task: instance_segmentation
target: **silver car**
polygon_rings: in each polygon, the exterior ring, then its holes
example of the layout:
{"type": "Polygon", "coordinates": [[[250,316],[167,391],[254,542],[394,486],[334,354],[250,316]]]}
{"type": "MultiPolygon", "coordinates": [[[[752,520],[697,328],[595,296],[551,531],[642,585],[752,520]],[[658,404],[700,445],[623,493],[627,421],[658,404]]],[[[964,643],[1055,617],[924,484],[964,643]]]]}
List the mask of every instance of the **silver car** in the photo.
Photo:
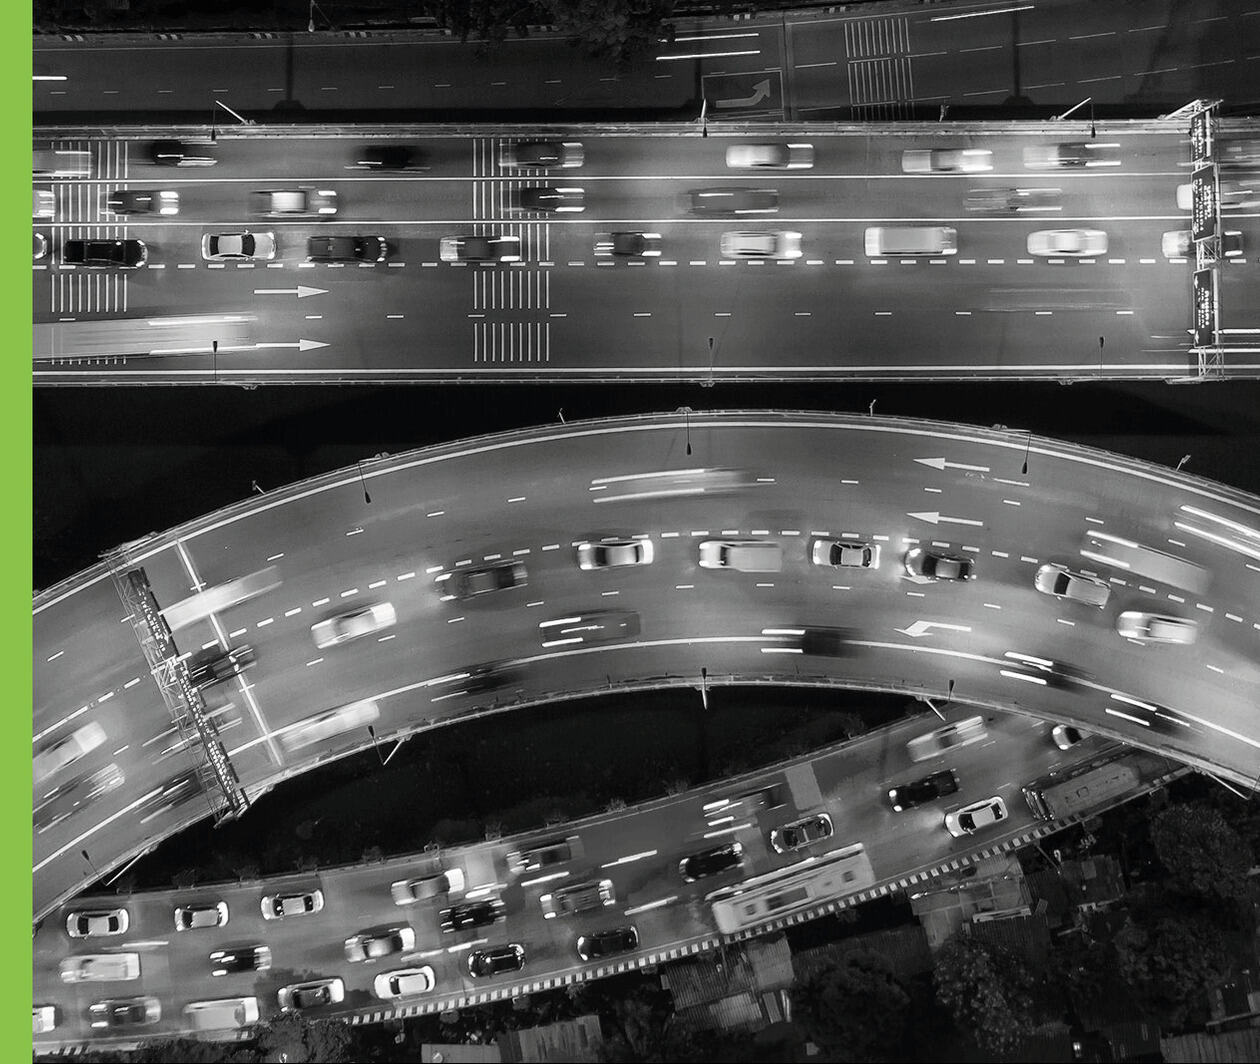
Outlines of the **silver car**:
{"type": "Polygon", "coordinates": [[[120,936],[129,930],[129,913],[125,907],[100,910],[74,911],[67,916],[66,923],[67,934],[72,938],[86,938],[120,936]]]}
{"type": "Polygon", "coordinates": [[[876,569],[879,567],[880,553],[880,545],[851,540],[842,540],[827,538],[815,538],[811,546],[811,560],[813,565],[826,567],[843,568],[851,567],[876,569]]]}
{"type": "Polygon", "coordinates": [[[1105,254],[1108,247],[1108,238],[1105,231],[1093,229],[1059,229],[1036,231],[1028,235],[1026,245],[1028,254],[1041,257],[1087,257],[1105,254]]]}
{"type": "Polygon", "coordinates": [[[371,962],[396,953],[406,952],[414,949],[416,944],[416,935],[414,929],[408,925],[403,925],[378,933],[364,932],[345,938],[344,949],[346,960],[351,963],[371,962]]]}
{"type": "Polygon", "coordinates": [[[521,240],[518,236],[498,235],[443,236],[440,241],[440,259],[445,262],[517,262],[521,260],[521,240]]]}
{"type": "Polygon", "coordinates": [[[319,713],[287,728],[280,736],[281,743],[289,750],[293,751],[325,741],[345,732],[366,726],[380,717],[378,704],[370,698],[319,713]]]}
{"type": "Polygon", "coordinates": [[[1036,572],[1034,584],[1037,591],[1065,600],[1078,602],[1101,609],[1106,606],[1111,592],[1109,586],[1102,580],[1069,570],[1066,566],[1051,563],[1040,566],[1036,572]]]}
{"type": "Polygon", "coordinates": [[[362,638],[395,626],[396,614],[393,606],[387,602],[371,605],[327,619],[314,625],[311,630],[317,648],[324,649],[362,638]]]}
{"type": "Polygon", "coordinates": [[[310,218],[314,219],[336,215],[338,207],[338,197],[336,191],[329,189],[304,188],[266,190],[253,193],[254,212],[264,217],[283,218],[310,218]]]}
{"type": "Polygon", "coordinates": [[[814,149],[811,143],[764,143],[754,144],[732,145],[726,149],[725,158],[726,166],[731,169],[779,169],[784,170],[812,168],[814,161],[814,149]]]}
{"type": "Polygon", "coordinates": [[[229,919],[229,910],[226,901],[218,901],[217,903],[196,905],[179,906],[174,911],[174,922],[176,931],[180,932],[225,926],[229,919]]]}
{"type": "Polygon", "coordinates": [[[722,256],[730,258],[763,259],[767,258],[784,259],[793,259],[801,257],[801,233],[794,231],[728,231],[721,236],[720,249],[722,256]]]}
{"type": "Polygon", "coordinates": [[[945,818],[945,825],[951,834],[956,837],[973,834],[990,827],[994,826],[1007,818],[1007,812],[1003,799],[998,795],[948,813],[945,818]]]}
{"type": "Polygon", "coordinates": [[[916,149],[902,151],[902,171],[908,173],[965,173],[984,172],[993,170],[992,151],[985,149],[916,149]]]}
{"type": "Polygon", "coordinates": [[[107,737],[104,728],[97,722],[88,722],[73,732],[41,750],[33,759],[33,777],[35,784],[39,784],[51,776],[73,764],[104,743],[107,737]]]}
{"type": "Polygon", "coordinates": [[[918,762],[942,755],[952,750],[981,741],[987,737],[983,716],[974,716],[941,727],[907,741],[907,750],[912,761],[918,762]]]}
{"type": "Polygon", "coordinates": [[[1197,641],[1198,625],[1193,619],[1136,611],[1124,611],[1117,618],[1117,631],[1123,637],[1142,643],[1160,643],[1190,645],[1197,641]]]}
{"type": "Polygon", "coordinates": [[[653,561],[654,551],[651,540],[623,539],[597,541],[583,541],[577,545],[577,558],[580,569],[589,570],[629,566],[647,565],[653,561]]]}
{"type": "Polygon", "coordinates": [[[276,252],[275,234],[270,232],[256,233],[244,230],[239,232],[212,234],[204,234],[202,240],[202,258],[207,261],[269,261],[275,258],[276,252]]]}
{"type": "Polygon", "coordinates": [[[321,888],[310,891],[292,894],[276,894],[264,896],[261,901],[261,911],[264,920],[274,920],[320,913],[324,905],[324,897],[321,888]]]}
{"type": "Polygon", "coordinates": [[[465,880],[464,872],[457,868],[450,868],[438,874],[424,877],[396,881],[391,884],[391,894],[395,905],[405,905],[464,892],[465,880]]]}

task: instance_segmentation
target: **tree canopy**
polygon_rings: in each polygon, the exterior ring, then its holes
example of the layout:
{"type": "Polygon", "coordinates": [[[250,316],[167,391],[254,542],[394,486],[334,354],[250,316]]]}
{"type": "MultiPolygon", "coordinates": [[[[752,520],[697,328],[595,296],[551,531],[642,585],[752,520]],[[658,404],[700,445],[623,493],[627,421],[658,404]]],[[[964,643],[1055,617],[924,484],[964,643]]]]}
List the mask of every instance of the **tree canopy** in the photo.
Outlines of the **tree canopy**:
{"type": "Polygon", "coordinates": [[[885,959],[873,950],[858,950],[820,968],[792,989],[794,1017],[805,1029],[811,1039],[835,1059],[873,1061],[889,1059],[900,1043],[910,997],[885,959]]]}
{"type": "Polygon", "coordinates": [[[1159,860],[1167,871],[1174,887],[1187,893],[1207,898],[1241,901],[1254,895],[1254,887],[1246,875],[1254,859],[1250,843],[1229,824],[1219,810],[1198,803],[1189,805],[1174,805],[1161,811],[1150,823],[1150,835],[1159,860]]]}
{"type": "Polygon", "coordinates": [[[1008,950],[984,942],[962,933],[955,933],[937,955],[934,981],[938,998],[952,1013],[956,1027],[962,1032],[970,1034],[981,1047],[995,1054],[1006,1053],[1016,1047],[1033,1028],[1033,978],[1022,961],[1008,950]]]}

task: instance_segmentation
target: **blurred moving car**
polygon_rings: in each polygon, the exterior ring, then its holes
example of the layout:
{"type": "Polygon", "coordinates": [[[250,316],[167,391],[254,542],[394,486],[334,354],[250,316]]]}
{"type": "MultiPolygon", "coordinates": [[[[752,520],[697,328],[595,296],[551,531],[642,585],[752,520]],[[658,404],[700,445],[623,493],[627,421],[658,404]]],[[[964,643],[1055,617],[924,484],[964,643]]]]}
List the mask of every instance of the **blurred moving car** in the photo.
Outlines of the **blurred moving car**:
{"type": "Polygon", "coordinates": [[[741,843],[732,841],[684,857],[679,864],[679,872],[685,882],[694,882],[700,879],[720,874],[738,867],[742,864],[743,847],[741,843]]]}
{"type": "Polygon", "coordinates": [[[1067,168],[1089,168],[1121,165],[1117,152],[1119,143],[1083,142],[1063,142],[1052,144],[1026,146],[1023,151],[1023,160],[1026,168],[1036,170],[1067,168]]]}
{"type": "Polygon", "coordinates": [[[368,236],[340,235],[338,236],[316,236],[308,238],[307,247],[307,261],[329,263],[370,262],[385,262],[389,255],[389,244],[383,236],[368,236]]]}
{"type": "Polygon", "coordinates": [[[1050,256],[1083,257],[1105,254],[1108,246],[1108,237],[1104,231],[1093,229],[1061,229],[1036,231],[1028,235],[1026,245],[1029,254],[1044,257],[1050,256]]]}
{"type": "Polygon", "coordinates": [[[524,947],[516,943],[511,943],[489,949],[473,951],[468,958],[468,968],[470,975],[476,978],[486,978],[523,969],[526,958],[524,947]]]}
{"type": "Polygon", "coordinates": [[[951,581],[964,581],[976,579],[976,567],[974,559],[968,556],[950,554],[934,549],[914,548],[906,554],[904,565],[909,575],[932,581],[946,580],[951,581]]]}
{"type": "Polygon", "coordinates": [[[970,189],[964,200],[964,209],[974,212],[1003,213],[1019,213],[1044,212],[1061,210],[1061,189],[1055,188],[1005,188],[970,189]]]}
{"type": "Polygon", "coordinates": [[[194,655],[188,659],[188,666],[190,681],[194,687],[205,688],[229,680],[256,665],[256,654],[252,647],[247,644],[225,650],[219,647],[211,647],[194,655]]]}
{"type": "Polygon", "coordinates": [[[600,879],[563,886],[541,895],[539,900],[544,920],[575,915],[613,905],[617,902],[612,880],[600,879]]]}
{"type": "MultiPolygon", "coordinates": [[[[1252,209],[1260,207],[1260,182],[1253,183],[1234,180],[1220,180],[1218,186],[1220,205],[1220,210],[1241,209],[1252,209]]],[[[1191,210],[1193,205],[1193,183],[1184,183],[1177,186],[1176,195],[1176,202],[1179,209],[1187,211],[1191,210]]]]}
{"type": "Polygon", "coordinates": [[[722,234],[719,250],[723,256],[729,258],[762,258],[793,259],[801,257],[801,233],[794,231],[730,231],[722,234]]]}
{"type": "Polygon", "coordinates": [[[698,550],[698,563],[700,567],[710,569],[729,569],[737,571],[756,573],[781,571],[783,563],[782,545],[777,542],[765,540],[708,540],[700,543],[698,550]]]}
{"type": "Polygon", "coordinates": [[[101,769],[85,774],[57,787],[35,806],[33,813],[33,823],[37,834],[48,830],[101,797],[120,788],[125,781],[125,776],[116,764],[109,764],[101,769]]]}
{"type": "Polygon", "coordinates": [[[68,914],[66,921],[67,934],[72,938],[85,938],[118,936],[126,933],[130,924],[128,911],[124,906],[110,909],[98,910],[74,911],[68,914]]]}
{"type": "Polygon", "coordinates": [[[833,833],[832,818],[825,812],[819,812],[774,829],[770,833],[769,839],[772,850],[780,854],[789,853],[832,837],[833,833]]]}
{"type": "Polygon", "coordinates": [[[416,945],[416,933],[410,925],[401,925],[382,932],[361,932],[344,939],[344,950],[346,959],[349,963],[371,962],[390,955],[413,950],[416,945]]]}
{"type": "Polygon", "coordinates": [[[595,644],[634,638],[641,634],[640,619],[636,612],[628,610],[595,610],[541,622],[539,626],[543,638],[542,647],[547,648],[568,645],[595,644]]]}
{"type": "Polygon", "coordinates": [[[521,260],[521,241],[519,237],[500,235],[471,236],[443,236],[440,241],[440,259],[446,262],[515,262],[521,260]]]}
{"type": "Polygon", "coordinates": [[[1122,637],[1142,643],[1152,643],[1190,645],[1196,642],[1198,634],[1198,623],[1191,619],[1139,611],[1123,611],[1117,619],[1117,631],[1122,637]]]}
{"type": "Polygon", "coordinates": [[[970,173],[992,171],[992,150],[971,148],[967,149],[911,149],[902,152],[902,171],[908,173],[970,173]]]}
{"type": "Polygon", "coordinates": [[[600,960],[613,955],[634,951],[639,946],[639,937],[636,929],[632,924],[624,927],[581,935],[577,941],[576,947],[579,957],[584,961],[600,960]]]}
{"type": "Polygon", "coordinates": [[[956,837],[973,834],[995,825],[1007,818],[1007,810],[1001,797],[995,796],[948,813],[945,818],[945,825],[951,834],[956,837]]]}
{"type": "Polygon", "coordinates": [[[149,151],[150,161],[155,165],[179,167],[203,167],[215,165],[218,160],[208,153],[210,144],[196,144],[174,140],[158,140],[151,145],[149,151]]]}
{"type": "Polygon", "coordinates": [[[61,980],[66,983],[97,981],[130,981],[139,978],[141,970],[140,955],[135,952],[122,952],[118,953],[77,955],[65,958],[59,964],[61,980]]]}
{"type": "Polygon", "coordinates": [[[202,258],[207,261],[269,261],[274,259],[276,254],[276,245],[274,233],[270,232],[254,233],[247,230],[238,232],[211,234],[204,234],[202,240],[202,258]]]}
{"type": "Polygon", "coordinates": [[[526,141],[501,145],[499,162],[501,166],[512,168],[567,169],[581,167],[584,161],[584,150],[581,142],[544,140],[546,141],[526,141]]]}
{"type": "Polygon", "coordinates": [[[261,912],[264,920],[277,920],[298,916],[313,915],[321,912],[324,906],[324,897],[322,889],[314,889],[309,891],[292,894],[278,894],[265,895],[261,900],[261,912]]]}
{"type": "Polygon", "coordinates": [[[363,638],[393,627],[396,623],[396,613],[391,603],[383,602],[366,606],[322,621],[312,626],[311,633],[317,648],[324,649],[363,638]]]}
{"type": "Polygon", "coordinates": [[[103,744],[107,737],[104,728],[95,721],[84,724],[68,735],[42,749],[33,759],[33,782],[37,786],[50,777],[75,763],[103,744]]]}
{"type": "MultiPolygon", "coordinates": [[[[1162,233],[1161,252],[1167,258],[1189,257],[1195,253],[1191,230],[1186,229],[1162,233]]],[[[1237,257],[1243,254],[1243,237],[1241,231],[1226,231],[1221,234],[1220,254],[1224,257],[1237,257]]]]}
{"type": "Polygon", "coordinates": [[[532,844],[519,850],[509,851],[506,856],[506,863],[509,873],[513,875],[521,875],[537,871],[573,860],[580,855],[578,837],[550,840],[532,844]]]}
{"type": "Polygon", "coordinates": [[[725,186],[690,190],[685,196],[685,207],[691,213],[698,216],[772,214],[778,212],[778,192],[773,189],[758,189],[746,187],[725,186]]]}
{"type": "Polygon", "coordinates": [[[545,186],[520,189],[516,204],[520,210],[532,210],[553,213],[579,213],[585,210],[585,196],[584,189],[580,187],[558,187],[545,186]]]}
{"type": "Polygon", "coordinates": [[[578,543],[576,549],[579,568],[583,570],[590,570],[620,567],[646,565],[652,563],[654,556],[653,542],[646,539],[607,539],[598,542],[586,541],[578,543]]]}
{"type": "Polygon", "coordinates": [[[1037,591],[1065,600],[1077,602],[1097,608],[1104,608],[1109,600],[1111,590],[1106,581],[1069,570],[1065,565],[1049,563],[1040,566],[1035,573],[1034,587],[1037,591]]]}
{"type": "Polygon", "coordinates": [[[596,233],[594,253],[597,257],[639,258],[656,257],[661,256],[661,234],[636,231],[618,231],[620,232],[596,233]]]}
{"type": "Polygon", "coordinates": [[[208,955],[212,966],[211,977],[219,977],[246,972],[270,970],[272,963],[272,955],[269,947],[261,944],[215,950],[208,955]]]}
{"type": "Polygon", "coordinates": [[[127,1028],[152,1025],[161,1019],[161,1008],[159,999],[151,996],[100,1000],[89,1005],[88,1012],[91,1028],[97,1029],[104,1028],[108,1029],[127,1028]]]}
{"type": "Polygon", "coordinates": [[[316,219],[336,215],[338,208],[338,195],[333,189],[296,188],[255,191],[252,195],[253,211],[260,216],[275,218],[305,218],[316,219]]]}
{"type": "Polygon", "coordinates": [[[95,269],[135,269],[145,265],[147,261],[147,248],[144,242],[136,239],[115,240],[101,239],[67,239],[62,245],[62,264],[95,269]]]}
{"type": "Polygon", "coordinates": [[[958,791],[959,785],[956,773],[952,770],[942,770],[908,783],[891,787],[888,792],[888,797],[893,810],[898,812],[912,809],[958,791]]]}
{"type": "Polygon", "coordinates": [[[322,712],[289,727],[279,735],[281,742],[290,752],[325,741],[335,736],[368,725],[380,717],[379,707],[375,701],[366,699],[322,712]]]}
{"type": "Polygon", "coordinates": [[[382,973],[376,976],[373,983],[373,993],[378,999],[387,1000],[418,995],[431,992],[436,984],[433,967],[428,966],[402,969],[382,973]]]}
{"type": "Polygon", "coordinates": [[[391,884],[391,895],[396,905],[406,905],[454,894],[461,893],[465,890],[465,876],[463,870],[456,868],[451,868],[433,875],[396,881],[391,884]]]}
{"type": "Polygon", "coordinates": [[[985,739],[987,734],[982,716],[974,716],[956,722],[950,723],[908,741],[907,750],[912,761],[919,762],[985,739]]]}
{"type": "Polygon", "coordinates": [[[166,190],[116,190],[106,195],[105,209],[110,212],[123,215],[140,214],[157,214],[167,216],[178,215],[180,207],[180,197],[178,191],[166,190]]]}
{"type": "Polygon", "coordinates": [[[355,162],[346,168],[377,172],[404,172],[429,170],[427,166],[418,165],[417,150],[407,145],[386,144],[388,145],[372,145],[361,148],[357,154],[355,162]]]}
{"type": "Polygon", "coordinates": [[[281,987],[277,993],[277,1001],[282,1012],[295,1010],[315,1008],[342,1002],[345,996],[344,981],[338,977],[313,980],[281,987]]]}
{"type": "Polygon", "coordinates": [[[177,932],[220,927],[226,925],[229,920],[229,910],[226,901],[219,901],[215,903],[179,906],[174,909],[174,924],[177,932]]]}
{"type": "Polygon", "coordinates": [[[879,568],[880,552],[880,545],[860,541],[819,537],[812,541],[810,551],[811,563],[816,566],[839,568],[864,568],[875,569],[879,568]]]}
{"type": "Polygon", "coordinates": [[[434,582],[442,592],[442,601],[457,600],[461,601],[492,593],[527,586],[528,574],[525,564],[517,559],[484,565],[461,567],[438,575],[434,582]]]}
{"type": "Polygon", "coordinates": [[[726,149],[725,158],[726,166],[731,169],[775,169],[784,170],[813,168],[814,160],[814,149],[812,143],[767,143],[732,145],[726,149]]]}
{"type": "Polygon", "coordinates": [[[439,914],[439,921],[442,932],[448,934],[492,925],[505,918],[505,907],[502,901],[497,898],[461,903],[442,910],[439,914]]]}

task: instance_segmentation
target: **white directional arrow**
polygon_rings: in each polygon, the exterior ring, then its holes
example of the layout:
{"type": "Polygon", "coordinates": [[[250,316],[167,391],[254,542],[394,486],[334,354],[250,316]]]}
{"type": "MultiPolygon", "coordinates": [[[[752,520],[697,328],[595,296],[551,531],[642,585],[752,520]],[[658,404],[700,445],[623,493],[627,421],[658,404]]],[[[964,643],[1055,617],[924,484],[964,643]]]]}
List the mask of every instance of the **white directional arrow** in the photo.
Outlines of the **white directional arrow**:
{"type": "Polygon", "coordinates": [[[747,97],[716,100],[715,106],[721,108],[751,107],[770,96],[770,81],[767,79],[753,84],[753,93],[747,97]]]}
{"type": "Polygon", "coordinates": [[[990,472],[990,467],[980,466],[951,462],[942,457],[938,458],[915,458],[915,462],[940,470],[948,468],[979,472],[990,472]]]}
{"type": "Polygon", "coordinates": [[[936,628],[946,630],[964,632],[971,632],[971,627],[938,622],[932,622],[920,620],[906,628],[895,630],[912,638],[918,638],[931,633],[929,629],[936,628]]]}
{"type": "Polygon", "coordinates": [[[326,294],[328,290],[299,285],[295,288],[261,289],[254,290],[254,294],[275,294],[296,295],[299,299],[320,294],[326,294]]]}
{"type": "Polygon", "coordinates": [[[944,523],[951,523],[983,527],[982,521],[942,515],[937,512],[919,512],[907,514],[908,516],[926,521],[933,524],[944,523]]]}
{"type": "Polygon", "coordinates": [[[303,339],[296,342],[260,342],[254,345],[257,348],[296,348],[301,351],[305,351],[330,346],[327,343],[303,339]]]}

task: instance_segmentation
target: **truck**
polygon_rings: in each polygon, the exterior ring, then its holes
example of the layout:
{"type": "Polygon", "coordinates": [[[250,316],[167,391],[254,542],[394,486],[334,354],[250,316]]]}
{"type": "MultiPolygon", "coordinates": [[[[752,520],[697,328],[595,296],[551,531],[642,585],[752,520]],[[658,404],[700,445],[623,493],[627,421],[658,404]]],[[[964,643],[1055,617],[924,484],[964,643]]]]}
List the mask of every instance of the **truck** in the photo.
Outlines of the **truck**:
{"type": "Polygon", "coordinates": [[[1121,752],[1100,762],[1096,760],[1074,768],[1063,774],[1052,774],[1024,787],[1023,792],[1032,814],[1042,820],[1066,820],[1078,818],[1099,807],[1114,804],[1115,800],[1139,790],[1143,781],[1134,753],[1121,752]]]}

